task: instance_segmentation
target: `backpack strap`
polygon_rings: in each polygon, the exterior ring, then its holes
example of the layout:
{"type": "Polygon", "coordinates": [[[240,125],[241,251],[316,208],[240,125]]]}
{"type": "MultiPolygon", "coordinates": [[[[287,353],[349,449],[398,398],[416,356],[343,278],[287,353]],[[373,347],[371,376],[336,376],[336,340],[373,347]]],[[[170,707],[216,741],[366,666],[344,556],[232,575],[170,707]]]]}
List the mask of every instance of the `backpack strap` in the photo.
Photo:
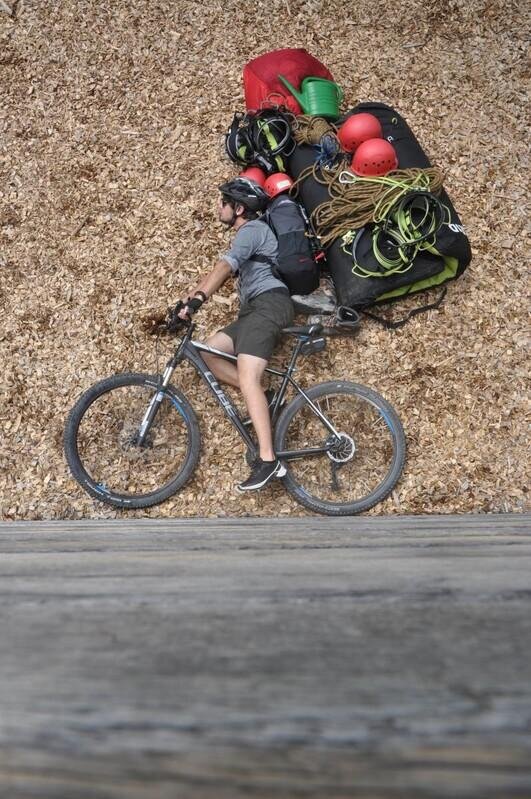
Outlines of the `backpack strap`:
{"type": "MultiPolygon", "coordinates": [[[[278,264],[270,257],[263,255],[255,255],[250,259],[259,263],[266,263],[271,266],[274,277],[275,277],[283,282],[278,270],[278,264]]],[[[276,237],[277,235],[267,210],[259,217],[259,220],[268,226],[276,237]]]]}
{"type": "Polygon", "coordinates": [[[260,263],[266,263],[270,265],[275,269],[277,265],[275,261],[267,256],[263,255],[254,255],[248,260],[254,261],[260,263]]]}
{"type": "Polygon", "coordinates": [[[445,285],[442,289],[438,298],[432,303],[421,306],[410,311],[407,316],[400,320],[394,321],[390,321],[368,311],[362,309],[361,312],[366,316],[378,322],[386,328],[392,330],[397,329],[405,325],[410,319],[419,314],[430,310],[439,308],[447,292],[447,288],[445,285]]]}
{"type": "MultiPolygon", "coordinates": [[[[272,220],[269,208],[265,208],[267,209],[258,217],[258,221],[259,221],[267,225],[272,232],[278,240],[278,236],[272,220]]],[[[256,257],[254,260],[258,260],[256,257]]]]}

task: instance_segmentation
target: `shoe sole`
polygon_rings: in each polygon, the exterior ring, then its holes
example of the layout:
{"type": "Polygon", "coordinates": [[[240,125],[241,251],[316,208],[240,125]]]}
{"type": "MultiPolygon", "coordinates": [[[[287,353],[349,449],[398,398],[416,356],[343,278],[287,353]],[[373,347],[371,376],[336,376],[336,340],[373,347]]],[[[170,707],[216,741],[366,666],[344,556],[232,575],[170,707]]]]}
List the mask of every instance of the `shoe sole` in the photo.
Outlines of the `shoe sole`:
{"type": "Polygon", "coordinates": [[[259,490],[265,486],[269,482],[274,478],[278,478],[286,476],[287,471],[286,467],[281,463],[279,464],[273,473],[262,482],[251,487],[243,488],[239,485],[236,486],[237,491],[241,493],[245,493],[248,491],[259,490]]]}

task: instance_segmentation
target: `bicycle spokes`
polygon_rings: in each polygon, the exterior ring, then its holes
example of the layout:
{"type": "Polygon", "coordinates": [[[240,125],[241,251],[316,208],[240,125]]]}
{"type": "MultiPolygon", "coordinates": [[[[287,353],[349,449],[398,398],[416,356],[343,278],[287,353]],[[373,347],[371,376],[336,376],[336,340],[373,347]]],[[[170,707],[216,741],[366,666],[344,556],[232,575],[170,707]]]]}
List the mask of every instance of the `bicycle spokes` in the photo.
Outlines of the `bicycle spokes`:
{"type": "Polygon", "coordinates": [[[288,429],[284,444],[287,450],[295,450],[329,445],[329,451],[318,457],[290,461],[289,467],[292,478],[319,500],[346,503],[369,495],[381,484],[389,470],[394,450],[392,433],[381,414],[380,409],[362,397],[340,393],[336,395],[330,394],[314,402],[339,432],[339,438],[331,436],[308,406],[303,406],[294,418],[288,429]]]}
{"type": "Polygon", "coordinates": [[[80,457],[88,474],[97,478],[99,484],[117,493],[144,494],[158,488],[175,474],[176,466],[185,459],[188,443],[188,434],[182,418],[167,395],[162,397],[155,416],[150,414],[150,425],[146,426],[146,408],[153,409],[153,390],[145,386],[132,385],[120,387],[98,398],[86,412],[79,429],[77,444],[80,457]]]}

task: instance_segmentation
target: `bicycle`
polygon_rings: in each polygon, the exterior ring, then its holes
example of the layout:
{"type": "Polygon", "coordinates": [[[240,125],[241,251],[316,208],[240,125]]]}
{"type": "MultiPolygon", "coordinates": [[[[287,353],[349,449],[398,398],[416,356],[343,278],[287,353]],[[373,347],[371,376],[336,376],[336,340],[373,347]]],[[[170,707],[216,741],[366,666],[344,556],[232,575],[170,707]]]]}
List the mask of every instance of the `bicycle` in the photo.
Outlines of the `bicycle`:
{"type": "MultiPolygon", "coordinates": [[[[161,374],[126,373],[114,375],[95,384],[80,397],[69,414],[64,435],[65,454],[73,476],[89,495],[109,505],[124,509],[148,507],[163,502],[184,486],[191,477],[198,463],[201,449],[201,437],[196,414],[186,395],[170,383],[177,366],[186,360],[194,367],[246,445],[246,460],[250,465],[258,455],[256,443],[230,397],[223,390],[203,359],[201,353],[212,353],[235,363],[237,358],[191,339],[196,324],[178,319],[175,311],[167,325],[169,331],[177,333],[181,324],[185,331],[161,374]]],[[[270,406],[275,453],[288,469],[280,480],[294,499],[309,510],[326,515],[353,515],[367,510],[386,498],[399,480],[405,461],[406,446],[403,428],[398,415],[389,403],[374,390],[355,383],[333,380],[304,389],[292,378],[298,358],[323,351],[326,346],[322,324],[285,328],[282,333],[296,337],[287,368],[282,371],[268,366],[265,371],[281,381],[270,406]],[[289,385],[298,395],[285,405],[285,396],[289,385]]]]}

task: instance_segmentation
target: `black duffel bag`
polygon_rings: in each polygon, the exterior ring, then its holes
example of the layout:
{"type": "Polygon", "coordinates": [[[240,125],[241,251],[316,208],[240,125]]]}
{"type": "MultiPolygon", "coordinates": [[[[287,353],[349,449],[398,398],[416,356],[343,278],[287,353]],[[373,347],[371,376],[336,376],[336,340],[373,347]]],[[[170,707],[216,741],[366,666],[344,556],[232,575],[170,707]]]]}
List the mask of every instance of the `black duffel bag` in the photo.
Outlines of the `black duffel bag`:
{"type": "MultiPolygon", "coordinates": [[[[362,277],[352,272],[353,260],[351,255],[343,250],[340,239],[336,239],[326,251],[327,265],[334,283],[339,304],[360,309],[379,303],[395,301],[407,295],[439,286],[459,276],[465,270],[471,259],[470,245],[460,220],[444,188],[437,197],[449,209],[450,221],[445,221],[437,234],[434,252],[422,251],[417,254],[410,268],[401,274],[390,274],[383,277],[362,277]]],[[[372,114],[378,118],[382,126],[383,136],[392,143],[398,157],[398,168],[427,168],[432,166],[421,146],[402,116],[394,109],[384,104],[368,102],[358,105],[338,121],[338,126],[352,114],[364,112],[372,114]]],[[[310,176],[300,184],[299,197],[309,213],[322,203],[330,200],[326,185],[319,183],[310,176]]],[[[289,167],[291,175],[295,179],[309,166],[315,162],[316,149],[308,145],[301,145],[296,147],[290,158],[289,167]]],[[[367,268],[377,271],[378,265],[372,251],[371,230],[361,230],[357,250],[367,268]]],[[[419,310],[435,306],[431,304],[419,310]]]]}

